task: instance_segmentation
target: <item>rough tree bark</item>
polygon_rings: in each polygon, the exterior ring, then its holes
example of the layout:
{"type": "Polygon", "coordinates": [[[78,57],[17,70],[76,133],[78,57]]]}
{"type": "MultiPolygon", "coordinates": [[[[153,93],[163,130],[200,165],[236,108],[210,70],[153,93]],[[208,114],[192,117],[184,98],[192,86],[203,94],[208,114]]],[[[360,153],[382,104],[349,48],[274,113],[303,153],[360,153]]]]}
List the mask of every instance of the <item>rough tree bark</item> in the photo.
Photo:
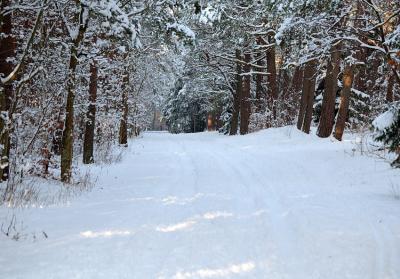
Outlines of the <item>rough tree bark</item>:
{"type": "Polygon", "coordinates": [[[340,54],[339,49],[337,45],[333,45],[331,51],[331,57],[328,63],[327,72],[325,80],[325,89],[323,95],[321,114],[317,135],[320,137],[325,138],[330,136],[334,125],[335,113],[335,105],[337,90],[338,90],[337,81],[340,69],[340,54]]]}
{"type": "Polygon", "coordinates": [[[119,134],[119,144],[123,145],[127,145],[128,137],[128,130],[127,132],[128,126],[128,115],[129,111],[128,102],[128,92],[129,78],[129,74],[126,70],[123,76],[123,82],[122,103],[122,115],[120,123],[119,134]]]}
{"type": "Polygon", "coordinates": [[[298,120],[297,124],[297,128],[308,134],[310,132],[310,128],[312,119],[314,98],[316,82],[316,61],[314,60],[307,63],[304,68],[303,81],[303,85],[301,101],[298,120]]]}
{"type": "Polygon", "coordinates": [[[343,75],[343,87],[341,91],[339,109],[335,127],[334,136],[337,140],[341,141],[345,127],[348,116],[350,98],[354,77],[354,72],[353,65],[348,64],[345,67],[343,75]]]}
{"type": "Polygon", "coordinates": [[[240,106],[242,91],[243,82],[242,81],[242,66],[240,62],[242,58],[241,53],[241,52],[238,48],[236,51],[236,61],[237,59],[236,66],[236,91],[234,95],[233,94],[234,102],[233,112],[232,115],[230,129],[230,135],[237,135],[239,116],[240,106]]]}
{"type": "Polygon", "coordinates": [[[84,139],[83,152],[83,164],[90,164],[94,162],[93,149],[94,151],[94,143],[96,112],[97,87],[97,79],[98,77],[96,60],[95,62],[94,58],[90,66],[90,70],[91,76],[90,74],[89,93],[89,104],[87,113],[86,118],[84,139]]]}
{"type": "MultiPolygon", "coordinates": [[[[274,45],[270,47],[269,47],[266,52],[267,66],[267,73],[268,71],[267,80],[267,95],[270,102],[270,107],[272,111],[274,121],[276,118],[276,113],[277,115],[275,103],[278,97],[277,73],[276,64],[276,54],[275,47],[274,45]]],[[[271,43],[273,40],[273,36],[269,34],[268,38],[268,42],[271,43]]],[[[268,126],[270,127],[272,123],[267,123],[267,128],[268,126]]]]}
{"type": "Polygon", "coordinates": [[[391,73],[388,78],[387,89],[386,96],[386,100],[388,103],[392,103],[394,100],[394,92],[395,76],[391,73]]]}
{"type": "MultiPolygon", "coordinates": [[[[262,74],[257,74],[256,77],[256,112],[260,112],[262,109],[265,102],[265,94],[263,88],[264,75],[262,74]]],[[[260,48],[257,51],[256,58],[257,62],[256,63],[258,67],[254,70],[258,72],[259,72],[263,71],[262,67],[264,66],[263,55],[260,48]]],[[[263,41],[261,37],[257,37],[257,44],[260,46],[264,45],[264,39],[263,41]]]]}
{"type": "MultiPolygon", "coordinates": [[[[0,180],[4,181],[8,179],[9,173],[10,138],[9,131],[9,116],[8,118],[13,92],[13,87],[12,83],[5,83],[7,84],[0,83],[0,152],[1,156],[0,161],[0,180]]],[[[4,15],[3,14],[0,23],[0,33],[5,35],[0,37],[0,74],[2,78],[7,77],[13,70],[13,64],[7,60],[15,56],[15,42],[12,36],[12,13],[8,13],[4,15]]],[[[1,8],[0,13],[3,13],[10,4],[10,0],[3,0],[1,3],[1,8]]]]}
{"type": "Polygon", "coordinates": [[[250,76],[251,66],[250,64],[251,60],[251,54],[249,53],[245,53],[244,58],[245,63],[244,67],[244,71],[243,71],[245,75],[244,78],[241,100],[240,109],[240,134],[243,135],[248,133],[249,129],[249,122],[251,109],[250,104],[250,98],[251,74],[250,76]]]}
{"type": "Polygon", "coordinates": [[[64,182],[69,183],[71,179],[73,149],[74,137],[73,139],[74,127],[74,106],[76,79],[76,69],[78,62],[77,55],[78,57],[78,50],[86,32],[88,22],[87,9],[88,9],[84,4],[80,3],[79,26],[77,37],[73,38],[73,43],[70,50],[70,58],[68,70],[67,91],[67,101],[65,110],[66,114],[64,124],[64,128],[62,138],[61,163],[61,180],[64,182]]]}

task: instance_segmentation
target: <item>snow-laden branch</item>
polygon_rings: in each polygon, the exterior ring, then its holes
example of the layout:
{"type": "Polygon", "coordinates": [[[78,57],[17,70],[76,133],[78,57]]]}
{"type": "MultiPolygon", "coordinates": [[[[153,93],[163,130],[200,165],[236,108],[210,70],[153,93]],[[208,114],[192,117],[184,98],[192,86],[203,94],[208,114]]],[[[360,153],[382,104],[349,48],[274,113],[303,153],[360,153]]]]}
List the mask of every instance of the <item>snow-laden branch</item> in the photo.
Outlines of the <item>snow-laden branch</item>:
{"type": "Polygon", "coordinates": [[[35,36],[36,33],[40,26],[42,22],[42,19],[45,7],[47,4],[47,0],[44,0],[42,7],[38,13],[34,26],[32,29],[31,33],[22,55],[19,61],[9,75],[5,77],[0,79],[1,84],[5,84],[9,83],[15,79],[18,73],[22,68],[25,62],[25,60],[33,43],[35,36]]]}

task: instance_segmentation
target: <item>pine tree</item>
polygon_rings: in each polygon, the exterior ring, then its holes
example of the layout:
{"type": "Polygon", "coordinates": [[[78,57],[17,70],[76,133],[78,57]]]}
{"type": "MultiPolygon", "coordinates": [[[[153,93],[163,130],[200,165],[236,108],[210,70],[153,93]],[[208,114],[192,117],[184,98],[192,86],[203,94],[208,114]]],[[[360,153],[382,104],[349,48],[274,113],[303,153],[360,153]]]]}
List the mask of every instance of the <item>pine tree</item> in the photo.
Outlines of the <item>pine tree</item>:
{"type": "Polygon", "coordinates": [[[376,135],[375,139],[380,142],[381,142],[392,152],[397,154],[398,156],[395,161],[391,162],[393,167],[400,168],[400,103],[395,103],[385,112],[377,117],[373,122],[373,127],[374,125],[376,135]]]}

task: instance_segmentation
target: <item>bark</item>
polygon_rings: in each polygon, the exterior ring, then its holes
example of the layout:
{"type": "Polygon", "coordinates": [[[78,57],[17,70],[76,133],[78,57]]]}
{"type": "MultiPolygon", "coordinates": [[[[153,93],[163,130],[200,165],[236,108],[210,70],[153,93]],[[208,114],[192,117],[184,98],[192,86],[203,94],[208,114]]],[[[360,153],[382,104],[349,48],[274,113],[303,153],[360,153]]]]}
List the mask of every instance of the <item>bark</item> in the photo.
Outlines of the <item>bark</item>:
{"type": "MultiPolygon", "coordinates": [[[[11,102],[13,94],[13,85],[9,83],[4,84],[0,83],[0,151],[1,155],[0,162],[0,180],[4,181],[8,179],[9,173],[10,138],[9,123],[9,111],[11,107],[11,102]]],[[[0,33],[5,34],[0,39],[0,74],[4,77],[9,75],[13,70],[13,64],[6,60],[15,56],[15,42],[12,36],[12,13],[9,13],[1,17],[1,22],[0,33]]],[[[0,12],[3,12],[10,4],[10,0],[3,0],[1,3],[1,8],[0,12]]]]}
{"type": "Polygon", "coordinates": [[[83,16],[87,7],[81,3],[80,5],[79,24],[78,35],[73,39],[73,43],[70,50],[70,58],[68,71],[67,90],[67,101],[65,110],[66,114],[64,124],[64,128],[62,138],[61,163],[61,180],[64,182],[69,183],[71,179],[72,164],[73,150],[74,139],[73,135],[74,131],[74,106],[76,79],[76,69],[78,62],[77,58],[78,54],[78,50],[83,39],[87,28],[88,21],[88,17],[83,16]]]}
{"type": "MultiPolygon", "coordinates": [[[[306,99],[307,101],[307,96],[308,92],[305,87],[306,83],[307,82],[302,83],[304,84],[303,91],[301,96],[299,112],[298,116],[297,127],[301,131],[303,126],[305,113],[306,112],[307,104],[306,99]]],[[[305,75],[308,73],[306,67],[305,75]]]]}
{"type": "Polygon", "coordinates": [[[297,66],[294,72],[291,86],[291,90],[296,94],[302,89],[303,83],[303,71],[304,71],[303,67],[297,66]]]}
{"type": "MultiPolygon", "coordinates": [[[[362,92],[366,93],[367,91],[367,82],[366,82],[368,79],[375,80],[374,77],[371,77],[372,72],[367,73],[366,68],[367,67],[363,65],[357,67],[357,72],[355,73],[354,82],[354,88],[362,92]]],[[[356,50],[355,58],[359,61],[365,61],[367,60],[365,50],[360,47],[356,50]]]]}
{"type": "Polygon", "coordinates": [[[73,146],[74,140],[73,136],[74,128],[74,109],[75,87],[76,78],[77,56],[77,50],[76,46],[72,46],[69,64],[69,73],[67,85],[67,92],[66,114],[64,124],[64,128],[62,136],[61,164],[61,181],[69,183],[71,178],[71,173],[73,153],[73,146]]]}
{"type": "Polygon", "coordinates": [[[248,133],[249,129],[249,122],[251,109],[250,104],[250,98],[251,74],[250,76],[251,66],[250,64],[251,60],[251,54],[247,52],[244,56],[245,65],[244,66],[244,72],[245,74],[243,84],[243,85],[240,108],[240,134],[243,135],[248,133]]]}
{"type": "Polygon", "coordinates": [[[351,91],[353,83],[354,77],[354,70],[352,65],[346,65],[343,75],[343,88],[341,92],[339,110],[336,123],[334,135],[337,140],[341,141],[344,131],[348,116],[351,91]]]}
{"type": "Polygon", "coordinates": [[[216,128],[215,121],[215,117],[214,112],[209,112],[207,115],[207,131],[215,131],[215,126],[216,128]]]}
{"type": "Polygon", "coordinates": [[[394,90],[395,78],[393,74],[390,74],[388,80],[387,90],[386,95],[386,100],[388,103],[392,103],[394,100],[394,90]]]}
{"type": "MultiPolygon", "coordinates": [[[[277,76],[276,61],[276,55],[275,46],[271,46],[273,47],[268,48],[266,53],[267,63],[267,73],[268,71],[267,80],[267,95],[270,102],[270,107],[273,113],[273,119],[276,119],[276,112],[275,101],[277,100],[278,96],[277,76]]],[[[269,36],[269,42],[273,41],[273,36],[269,36]]],[[[270,126],[272,125],[268,125],[266,126],[270,126]]]]}
{"type": "Polygon", "coordinates": [[[335,113],[335,105],[337,90],[338,90],[337,81],[340,69],[340,53],[337,45],[334,45],[331,50],[331,57],[328,63],[327,72],[325,82],[325,89],[323,95],[321,114],[320,121],[318,129],[318,136],[322,138],[330,137],[334,125],[335,113]]]}
{"type": "Polygon", "coordinates": [[[237,135],[240,106],[242,91],[242,87],[243,85],[241,73],[242,73],[242,66],[240,62],[242,58],[240,50],[236,50],[236,57],[237,61],[236,66],[236,91],[234,95],[233,94],[234,102],[233,112],[232,115],[230,129],[230,135],[237,135]]]}
{"type": "Polygon", "coordinates": [[[97,75],[98,77],[97,69],[97,65],[95,60],[93,60],[90,66],[90,73],[91,73],[90,77],[89,92],[89,104],[87,113],[86,118],[84,139],[83,152],[83,164],[89,164],[94,163],[94,158],[93,153],[94,147],[94,143],[96,112],[97,87],[97,75]]]}
{"type": "MultiPolygon", "coordinates": [[[[257,74],[256,77],[256,112],[260,112],[262,110],[265,99],[265,96],[263,88],[263,83],[264,75],[262,74],[257,74]]],[[[262,58],[262,54],[259,49],[256,55],[257,62],[256,63],[258,67],[254,70],[258,72],[264,71],[262,69],[263,65],[264,67],[264,62],[262,58]]],[[[257,40],[258,45],[261,46],[263,45],[263,41],[260,37],[257,40]]]]}
{"type": "Polygon", "coordinates": [[[314,98],[316,82],[316,61],[310,61],[304,66],[303,85],[302,94],[298,120],[297,125],[298,129],[308,134],[310,132],[310,128],[312,119],[314,98]]]}
{"type": "MultiPolygon", "coordinates": [[[[369,70],[368,74],[366,70],[366,65],[361,65],[357,67],[354,77],[353,87],[358,90],[365,93],[367,92],[367,80],[376,80],[368,76],[372,73],[369,70]]],[[[355,46],[355,57],[357,61],[363,62],[367,61],[367,50],[360,46],[355,46]]],[[[363,15],[365,12],[361,1],[357,1],[357,3],[352,4],[355,6],[356,14],[356,18],[364,18],[363,15]]],[[[362,29],[366,27],[366,20],[354,20],[354,27],[357,29],[362,29]]]]}
{"type": "Polygon", "coordinates": [[[122,103],[122,115],[120,123],[119,134],[119,144],[123,145],[127,145],[128,137],[128,130],[127,132],[128,124],[128,115],[129,111],[128,102],[128,91],[129,76],[128,71],[126,71],[123,77],[123,82],[122,103]]]}
{"type": "Polygon", "coordinates": [[[282,67],[279,71],[279,79],[278,77],[279,83],[279,92],[281,92],[281,94],[280,98],[285,102],[288,98],[290,94],[290,74],[288,69],[284,69],[282,67]]]}

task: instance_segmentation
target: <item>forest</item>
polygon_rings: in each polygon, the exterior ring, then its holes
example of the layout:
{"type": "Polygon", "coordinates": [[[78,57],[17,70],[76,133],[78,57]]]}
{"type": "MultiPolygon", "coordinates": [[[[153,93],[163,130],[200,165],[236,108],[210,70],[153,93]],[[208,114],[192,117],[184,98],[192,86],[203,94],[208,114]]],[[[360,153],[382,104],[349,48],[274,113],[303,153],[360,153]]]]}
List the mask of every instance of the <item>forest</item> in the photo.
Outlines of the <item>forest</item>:
{"type": "MultiPolygon", "coordinates": [[[[182,168],[176,175],[170,195],[187,193],[177,185],[194,178],[193,186],[199,193],[193,199],[217,197],[203,189],[220,181],[225,193],[230,191],[227,180],[233,186],[240,182],[258,187],[250,192],[255,198],[254,211],[261,205],[256,196],[265,197],[274,192],[271,210],[277,212],[286,207],[279,203],[280,190],[264,190],[261,181],[280,181],[277,174],[286,169],[292,184],[297,180],[294,176],[300,169],[304,171],[313,186],[324,185],[323,173],[332,184],[342,175],[351,186],[366,180],[372,192],[384,185],[390,185],[392,196],[399,198],[400,138],[400,0],[60,0],[0,0],[0,203],[1,211],[23,207],[41,207],[41,196],[50,197],[54,205],[88,192],[113,185],[113,177],[123,185],[115,191],[122,197],[128,193],[147,193],[148,189],[141,184],[157,174],[182,168]],[[264,170],[262,164],[275,160],[277,165],[264,170]],[[335,157],[337,153],[352,154],[345,158],[335,157]],[[58,191],[74,193],[61,198],[58,191]],[[240,176],[237,181],[229,181],[228,176],[240,176]],[[127,186],[123,183],[130,177],[135,180],[127,186]],[[186,162],[188,154],[195,156],[186,162]]],[[[212,269],[196,269],[171,273],[169,269],[157,276],[146,271],[109,274],[105,278],[235,278],[251,271],[256,273],[245,278],[265,278],[266,272],[258,269],[259,263],[246,262],[212,269]]],[[[376,277],[354,271],[355,277],[341,273],[341,278],[400,278],[400,270],[390,265],[383,256],[378,259],[376,277]]],[[[391,245],[397,247],[390,261],[400,259],[399,239],[395,237],[400,221],[398,217],[391,217],[391,227],[384,229],[385,245],[377,254],[385,254],[391,245]]],[[[171,227],[157,227],[159,232],[180,230],[206,220],[231,217],[223,210],[217,214],[194,218],[171,227]]],[[[21,233],[14,212],[1,219],[3,236],[20,239],[21,233]]],[[[281,248],[277,258],[287,256],[293,260],[287,275],[282,275],[280,266],[271,278],[293,278],[298,262],[281,248]]],[[[151,194],[161,204],[188,204],[191,198],[166,200],[156,196],[170,193],[164,188],[151,194]]],[[[100,274],[87,272],[87,277],[70,273],[55,278],[103,278],[100,274]]],[[[272,218],[276,231],[291,230],[282,221],[272,218]]],[[[16,268],[8,271],[9,278],[37,278],[27,275],[19,277],[16,268]]],[[[340,278],[322,273],[296,278],[340,278]]],[[[82,236],[90,239],[105,236],[89,230],[82,236]]],[[[399,202],[383,212],[399,213],[399,202]]],[[[117,230],[119,237],[132,235],[131,231],[117,230]]],[[[15,244],[7,244],[5,250],[16,251],[15,244]]],[[[56,274],[36,272],[43,278],[56,274]]],[[[236,194],[246,196],[246,191],[241,188],[236,194]]],[[[133,209],[147,212],[146,206],[133,209]]],[[[364,211],[361,206],[348,211],[364,211]]],[[[141,262],[144,270],[150,260],[141,262]]],[[[373,231],[375,236],[381,232],[380,228],[373,231]]],[[[44,229],[40,235],[47,239],[44,229]]]]}
{"type": "MultiPolygon", "coordinates": [[[[311,125],[318,125],[318,137],[328,137],[333,133],[336,139],[341,140],[345,129],[362,130],[371,128],[371,123],[379,114],[389,111],[393,118],[393,127],[377,125],[381,132],[380,138],[394,151],[399,151],[399,124],[398,103],[400,91],[400,44],[399,5],[398,1],[290,1],[175,1],[22,1],[2,0],[1,5],[1,122],[2,180],[18,180],[26,174],[57,177],[66,183],[71,181],[74,158],[80,156],[86,165],[96,161],[95,152],[99,152],[114,144],[127,144],[127,138],[136,136],[143,130],[150,129],[154,120],[154,112],[161,111],[170,132],[199,132],[209,128],[231,135],[245,134],[267,128],[296,124],[298,129],[309,134],[311,125]]],[[[399,165],[399,157],[394,164],[399,165]]]]}

